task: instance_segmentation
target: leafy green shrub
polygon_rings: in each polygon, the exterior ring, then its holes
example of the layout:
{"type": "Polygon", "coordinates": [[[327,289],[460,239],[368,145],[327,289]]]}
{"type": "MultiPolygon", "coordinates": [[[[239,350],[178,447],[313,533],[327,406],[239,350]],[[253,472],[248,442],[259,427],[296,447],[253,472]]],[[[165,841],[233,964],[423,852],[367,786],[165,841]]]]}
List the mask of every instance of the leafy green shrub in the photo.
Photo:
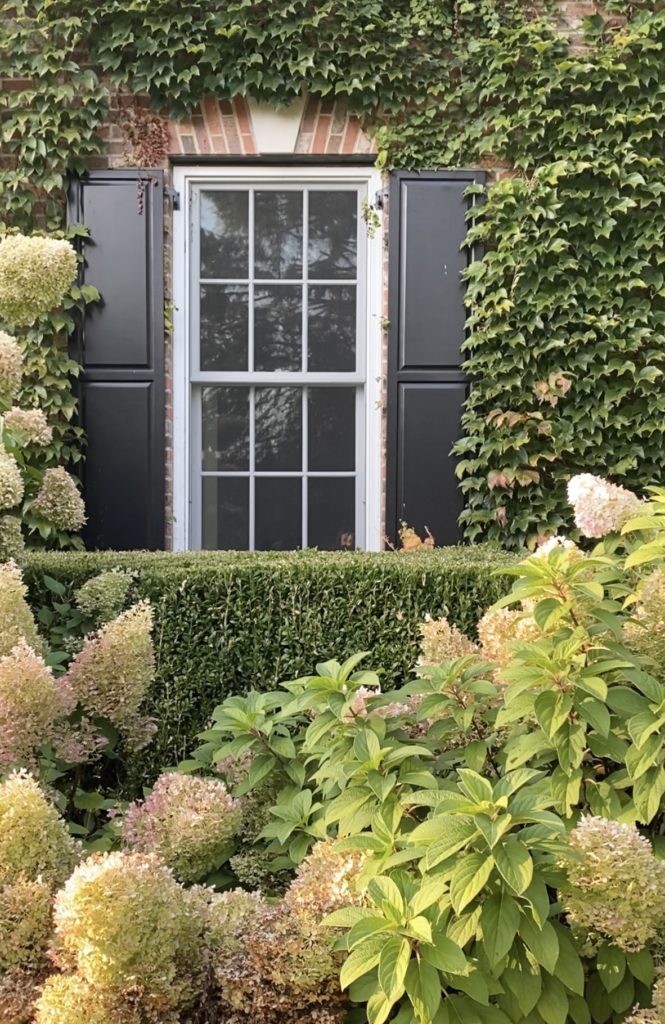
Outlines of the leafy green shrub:
{"type": "MultiPolygon", "coordinates": [[[[348,904],[333,910],[323,923],[347,933],[334,947],[345,952],[340,980],[351,1001],[365,1004],[369,1024],[384,1024],[395,1012],[399,1024],[467,1021],[596,1024],[620,1020],[635,1006],[635,1021],[659,1021],[660,989],[655,988],[656,1011],[648,1011],[665,929],[663,865],[653,851],[662,830],[665,795],[665,686],[658,663],[633,649],[630,627],[639,621],[649,636],[639,595],[658,593],[665,556],[665,488],[645,502],[602,481],[574,480],[570,490],[578,523],[594,537],[623,525],[623,534],[607,534],[590,555],[558,537],[519,565],[510,567],[514,589],[486,616],[478,647],[454,634],[461,656],[437,665],[420,664],[417,679],[397,691],[385,690],[379,674],[358,669],[362,656],[319,664],[316,675],[293,680],[279,691],[230,697],[215,711],[202,745],[182,771],[204,770],[229,758],[251,759],[239,793],[273,780],[277,795],[262,836],[266,854],[295,869],[320,842],[336,856],[360,855],[348,904]],[[484,661],[492,647],[502,652],[498,661],[484,661]]],[[[326,901],[326,881],[336,879],[333,867],[313,874],[322,895],[319,919],[326,901]]],[[[452,633],[440,624],[429,633],[448,647],[452,633]]],[[[284,895],[284,906],[296,898],[297,880],[284,895]]]]}
{"type": "Polygon", "coordinates": [[[487,607],[507,591],[504,577],[491,575],[494,569],[515,561],[495,548],[479,546],[409,554],[329,553],[302,552],[284,555],[228,553],[29,553],[24,571],[32,605],[57,650],[63,650],[62,621],[84,631],[91,625],[77,623],[76,593],[97,574],[118,570],[135,573],[129,597],[149,599],[155,616],[156,680],[148,695],[147,714],[158,719],[158,732],[150,747],[124,767],[124,790],[134,797],[166,767],[183,759],[220,699],[248,688],[271,689],[282,679],[307,672],[313,662],[329,657],[335,650],[372,650],[384,668],[387,685],[396,685],[408,675],[420,656],[420,626],[427,613],[438,619],[444,613],[461,629],[471,632],[487,607]]]}

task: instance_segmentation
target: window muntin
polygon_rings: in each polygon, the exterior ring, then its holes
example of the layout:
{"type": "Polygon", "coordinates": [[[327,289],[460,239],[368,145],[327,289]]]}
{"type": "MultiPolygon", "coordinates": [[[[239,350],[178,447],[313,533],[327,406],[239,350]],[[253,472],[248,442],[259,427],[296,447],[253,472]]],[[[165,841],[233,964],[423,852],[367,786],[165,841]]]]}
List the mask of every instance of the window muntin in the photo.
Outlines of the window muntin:
{"type": "Polygon", "coordinates": [[[191,322],[193,490],[194,517],[192,543],[205,548],[287,549],[308,546],[343,549],[363,546],[364,474],[366,267],[359,229],[362,185],[328,184],[203,184],[193,189],[191,251],[194,301],[191,322]]]}

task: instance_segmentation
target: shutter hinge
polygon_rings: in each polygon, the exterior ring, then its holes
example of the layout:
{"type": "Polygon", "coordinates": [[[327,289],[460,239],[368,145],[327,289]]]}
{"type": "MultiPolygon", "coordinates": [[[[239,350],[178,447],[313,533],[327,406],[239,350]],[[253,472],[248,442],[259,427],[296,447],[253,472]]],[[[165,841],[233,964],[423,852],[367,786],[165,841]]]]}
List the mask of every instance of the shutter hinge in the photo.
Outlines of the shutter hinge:
{"type": "Polygon", "coordinates": [[[167,198],[171,201],[173,210],[175,211],[180,210],[180,194],[177,190],[169,186],[165,186],[165,194],[167,198]]]}

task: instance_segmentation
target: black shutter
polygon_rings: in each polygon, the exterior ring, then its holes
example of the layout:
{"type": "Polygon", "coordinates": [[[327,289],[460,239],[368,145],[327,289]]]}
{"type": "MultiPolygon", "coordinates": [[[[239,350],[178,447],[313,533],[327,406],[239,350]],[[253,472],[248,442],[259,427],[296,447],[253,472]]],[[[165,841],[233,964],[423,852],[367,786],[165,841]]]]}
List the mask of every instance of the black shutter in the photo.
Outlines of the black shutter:
{"type": "Polygon", "coordinates": [[[389,345],[388,366],[388,449],[386,523],[388,537],[395,542],[401,520],[422,534],[427,526],[438,545],[456,543],[460,537],[457,520],[463,506],[450,451],[459,436],[462,408],[469,384],[461,369],[460,349],[465,336],[464,284],[460,276],[471,255],[461,248],[467,232],[466,214],[473,199],[463,194],[471,183],[485,180],[482,172],[451,172],[396,172],[391,176],[390,193],[389,345]]]}
{"type": "Polygon", "coordinates": [[[83,538],[91,549],[158,549],[164,547],[165,518],[164,353],[164,176],[162,170],[96,170],[70,182],[69,221],[83,223],[89,230],[80,282],[97,286],[103,302],[90,306],[76,337],[72,354],[83,366],[80,391],[81,420],[88,440],[83,479],[88,522],[83,538]]]}

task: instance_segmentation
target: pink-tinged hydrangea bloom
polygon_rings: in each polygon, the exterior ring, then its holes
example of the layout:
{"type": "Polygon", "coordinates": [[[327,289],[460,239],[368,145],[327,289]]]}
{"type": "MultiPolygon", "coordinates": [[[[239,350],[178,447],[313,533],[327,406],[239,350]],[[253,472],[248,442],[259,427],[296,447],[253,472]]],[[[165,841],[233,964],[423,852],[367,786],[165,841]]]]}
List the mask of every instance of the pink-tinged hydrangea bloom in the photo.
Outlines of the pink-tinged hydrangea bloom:
{"type": "Polygon", "coordinates": [[[0,399],[7,402],[16,396],[21,385],[23,370],[23,358],[21,350],[15,338],[0,330],[0,399]]]}
{"type": "Polygon", "coordinates": [[[166,773],[158,779],[151,794],[144,801],[133,803],[127,810],[123,826],[123,839],[129,847],[139,852],[156,854],[168,865],[180,881],[187,882],[202,880],[224,862],[232,851],[230,845],[240,828],[242,813],[240,801],[230,796],[223,781],[173,773],[166,773]]]}
{"type": "Polygon", "coordinates": [[[19,767],[34,767],[38,748],[52,739],[55,723],[63,719],[71,709],[67,691],[55,678],[51,670],[45,663],[22,639],[7,656],[0,658],[0,769],[10,766],[19,767]]]}
{"type": "Polygon", "coordinates": [[[148,741],[151,728],[140,715],[140,708],[154,679],[154,654],[151,637],[152,613],[149,603],[140,602],[103,627],[98,633],[88,638],[83,648],[73,660],[66,677],[76,699],[91,716],[107,718],[119,729],[126,741],[136,749],[148,741]]]}
{"type": "Polygon", "coordinates": [[[420,626],[420,639],[421,655],[419,659],[419,665],[438,665],[444,662],[452,661],[469,654],[477,652],[477,648],[470,639],[455,626],[450,624],[445,617],[434,620],[431,616],[427,616],[420,626]]]}
{"type": "Polygon", "coordinates": [[[31,505],[30,511],[58,529],[75,532],[81,529],[86,521],[84,504],[73,477],[62,466],[46,470],[38,493],[31,505]]]}
{"type": "Polygon", "coordinates": [[[380,694],[380,687],[367,687],[363,685],[357,688],[354,693],[352,699],[343,714],[342,721],[349,724],[359,718],[363,719],[368,717],[369,711],[367,705],[370,700],[380,694]]]}
{"type": "Polygon", "coordinates": [[[482,656],[499,669],[504,668],[512,661],[513,655],[510,645],[517,642],[522,643],[535,641],[541,637],[542,633],[534,619],[523,611],[512,609],[491,607],[478,622],[477,630],[482,656]]]}
{"type": "Polygon", "coordinates": [[[363,851],[342,851],[332,839],[316,843],[308,855],[298,868],[294,879],[284,897],[285,905],[295,911],[311,913],[320,920],[326,915],[339,908],[352,905],[360,905],[364,902],[363,893],[358,884],[358,875],[367,858],[367,853],[363,851]]]}
{"type": "Polygon", "coordinates": [[[41,879],[54,886],[61,884],[68,875],[79,857],[79,849],[69,834],[66,824],[56,809],[47,799],[35,780],[25,772],[13,772],[0,786],[0,886],[12,884],[22,877],[34,880],[41,879]]]}
{"type": "Polygon", "coordinates": [[[158,999],[165,1013],[186,1007],[197,994],[205,966],[200,898],[180,885],[166,866],[156,856],[124,852],[92,855],[75,870],[56,897],[54,913],[56,940],[54,957],[64,972],[74,973],[83,981],[114,996],[137,988],[145,1008],[158,999]]]}
{"type": "Polygon", "coordinates": [[[582,535],[588,538],[600,538],[610,533],[619,532],[630,519],[639,514],[643,504],[639,497],[631,491],[592,474],[580,474],[569,479],[567,491],[569,503],[573,506],[575,523],[582,535]]]}
{"type": "Polygon", "coordinates": [[[22,476],[16,459],[10,455],[0,445],[0,511],[14,508],[21,502],[24,492],[24,485],[22,476]]]}
{"type": "Polygon", "coordinates": [[[22,580],[21,572],[16,563],[11,560],[0,565],[0,657],[9,654],[19,641],[24,640],[36,652],[43,651],[43,644],[39,636],[34,617],[26,599],[27,589],[22,580]]]}
{"type": "Polygon", "coordinates": [[[566,860],[567,882],[560,896],[572,927],[583,935],[591,947],[595,948],[602,942],[608,940],[626,951],[639,951],[661,930],[665,921],[665,862],[655,859],[650,842],[640,834],[635,826],[599,817],[584,817],[570,835],[570,855],[566,860]]]}
{"type": "Polygon", "coordinates": [[[53,436],[53,432],[47,421],[46,416],[42,410],[37,408],[24,409],[14,406],[5,413],[2,418],[5,429],[16,435],[19,442],[24,443],[33,443],[39,445],[46,445],[50,443],[53,436]]]}
{"type": "Polygon", "coordinates": [[[65,294],[76,278],[77,262],[76,253],[69,241],[38,236],[16,235],[7,235],[0,243],[0,317],[19,326],[28,325],[60,304],[65,294]]]}

